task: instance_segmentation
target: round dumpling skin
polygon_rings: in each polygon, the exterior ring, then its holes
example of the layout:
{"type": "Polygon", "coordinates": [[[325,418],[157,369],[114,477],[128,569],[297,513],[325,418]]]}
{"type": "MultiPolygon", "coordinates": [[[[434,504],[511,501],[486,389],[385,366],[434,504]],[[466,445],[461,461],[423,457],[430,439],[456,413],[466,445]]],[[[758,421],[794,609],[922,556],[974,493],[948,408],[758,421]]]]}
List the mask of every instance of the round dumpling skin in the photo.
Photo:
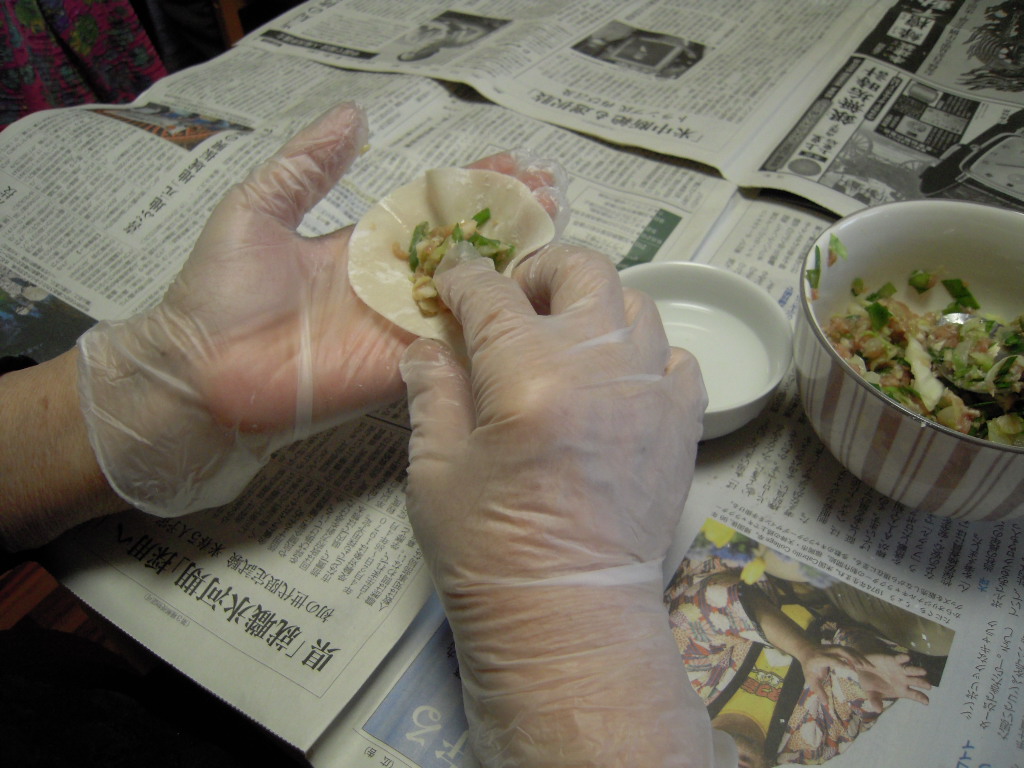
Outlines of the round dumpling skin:
{"type": "Polygon", "coordinates": [[[505,268],[506,274],[523,258],[552,240],[556,231],[550,217],[523,182],[509,175],[489,170],[457,168],[441,168],[427,171],[423,176],[395,190],[372,206],[356,225],[349,244],[349,278],[354,291],[367,305],[392,322],[415,335],[442,340],[457,349],[462,347],[462,330],[449,311],[426,317],[412,298],[409,264],[394,255],[394,245],[407,249],[414,227],[426,220],[430,228],[449,225],[470,218],[484,208],[490,208],[491,217],[484,231],[487,236],[515,246],[515,257],[505,268]]]}

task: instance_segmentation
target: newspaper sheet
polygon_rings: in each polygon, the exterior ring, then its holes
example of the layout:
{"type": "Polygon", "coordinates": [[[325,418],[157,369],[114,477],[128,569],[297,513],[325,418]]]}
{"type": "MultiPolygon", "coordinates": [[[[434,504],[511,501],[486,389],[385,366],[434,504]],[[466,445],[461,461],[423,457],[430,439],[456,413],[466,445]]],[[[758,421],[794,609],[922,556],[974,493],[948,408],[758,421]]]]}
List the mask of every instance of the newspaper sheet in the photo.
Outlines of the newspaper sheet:
{"type": "MultiPolygon", "coordinates": [[[[1024,667],[1024,558],[1019,550],[1021,523],[966,523],[920,515],[874,493],[850,475],[828,454],[803,417],[794,379],[789,378],[760,417],[739,432],[701,444],[692,491],[665,564],[666,605],[693,684],[708,701],[715,726],[729,732],[729,712],[758,711],[743,701],[744,691],[756,690],[775,703],[766,715],[779,723],[766,740],[738,742],[752,759],[742,765],[799,765],[814,762],[842,768],[861,768],[866,764],[1010,768],[1024,763],[1024,717],[1019,704],[1024,667]],[[786,595],[788,612],[806,617],[836,642],[856,641],[876,649],[880,661],[905,652],[929,674],[928,703],[887,698],[879,709],[865,706],[860,680],[834,673],[826,699],[816,707],[801,706],[811,695],[796,663],[725,621],[726,592],[711,585],[736,582],[747,572],[750,587],[786,595]],[[770,661],[768,670],[743,665],[753,658],[770,661]]],[[[309,756],[316,767],[381,764],[425,768],[476,768],[466,743],[466,726],[452,636],[433,600],[407,636],[309,756]]],[[[828,219],[778,201],[745,198],[726,216],[725,227],[691,258],[750,276],[793,313],[801,258],[828,219]]]]}
{"type": "Polygon", "coordinates": [[[439,0],[417,3],[414,10],[400,0],[357,2],[314,0],[252,33],[242,44],[285,50],[341,66],[382,71],[413,72],[470,84],[485,96],[516,111],[626,145],[635,145],[723,168],[737,149],[758,135],[780,104],[809,74],[817,75],[877,3],[810,0],[782,3],[765,0],[684,0],[584,1],[575,3],[483,1],[453,6],[439,0]]]}
{"type": "Polygon", "coordinates": [[[934,0],[751,2],[637,0],[629,3],[594,0],[580,3],[479,1],[452,8],[445,2],[419,2],[413,10],[399,0],[313,0],[248,35],[242,45],[284,51],[349,68],[416,73],[467,83],[495,102],[527,115],[609,140],[707,164],[740,186],[787,190],[843,215],[870,204],[927,197],[967,198],[1022,209],[1024,197],[1018,171],[1024,151],[1024,69],[1020,55],[1020,9],[1017,0],[934,0]]]}
{"type": "Polygon", "coordinates": [[[138,512],[114,516],[84,527],[55,547],[60,559],[56,574],[87,603],[174,666],[299,749],[306,750],[357,691],[418,612],[432,589],[404,510],[403,484],[408,427],[393,414],[383,413],[362,419],[276,455],[236,501],[226,507],[180,518],[155,518],[138,512]]]}
{"type": "MultiPolygon", "coordinates": [[[[707,237],[737,191],[734,185],[680,162],[664,162],[645,153],[620,150],[488,103],[460,98],[433,80],[411,76],[347,72],[300,58],[237,49],[206,65],[162,81],[131,105],[89,107],[36,114],[8,128],[0,138],[0,265],[12,290],[6,300],[19,328],[44,328],[68,346],[95,319],[123,317],[153,304],[180,267],[210,210],[226,189],[300,127],[340,100],[358,100],[368,108],[372,129],[371,148],[302,225],[306,235],[328,232],[355,221],[374,200],[429,167],[459,164],[511,147],[526,147],[562,162],[572,177],[569,193],[574,214],[564,239],[601,249],[623,266],[693,250],[707,237]]],[[[396,406],[277,454],[242,497],[227,507],[171,521],[134,514],[105,519],[74,534],[61,549],[67,584],[99,611],[203,685],[301,749],[308,750],[404,632],[430,592],[405,514],[402,488],[408,431],[403,410],[396,406]]],[[[25,333],[4,334],[3,352],[24,352],[25,333]]]]}

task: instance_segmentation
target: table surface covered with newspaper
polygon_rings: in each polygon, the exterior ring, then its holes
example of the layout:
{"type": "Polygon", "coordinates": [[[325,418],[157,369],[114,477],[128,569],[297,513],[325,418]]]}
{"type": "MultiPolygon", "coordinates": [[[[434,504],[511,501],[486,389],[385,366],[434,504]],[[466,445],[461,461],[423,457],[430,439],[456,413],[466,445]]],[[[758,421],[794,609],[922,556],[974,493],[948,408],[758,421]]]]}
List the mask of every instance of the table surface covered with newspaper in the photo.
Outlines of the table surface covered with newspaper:
{"type": "MultiPolygon", "coordinates": [[[[311,236],[355,222],[374,200],[430,167],[461,164],[508,147],[524,146],[560,160],[569,172],[572,219],[564,239],[607,252],[620,267],[652,260],[697,260],[742,274],[768,291],[792,317],[796,311],[802,258],[818,233],[838,215],[886,201],[945,195],[1023,207],[1004,159],[1019,151],[1016,134],[1024,75],[1006,61],[1023,3],[944,2],[532,2],[403,3],[396,0],[313,0],[252,34],[224,56],[161,81],[133,103],[46,112],[19,121],[0,135],[0,315],[4,320],[3,350],[48,356],[95,320],[124,317],[153,305],[183,262],[207,214],[226,189],[303,125],[341,99],[361,102],[371,117],[370,149],[302,225],[311,236]]],[[[470,766],[453,647],[403,510],[406,416],[401,403],[281,452],[233,504],[173,521],[126,513],[88,526],[60,544],[66,583],[110,619],[205,686],[307,753],[313,765],[470,766]]],[[[827,761],[839,768],[874,762],[938,766],[1024,765],[1024,717],[1018,700],[1024,672],[1024,557],[1017,549],[1021,523],[964,523],[918,515],[868,490],[834,461],[807,425],[791,375],[759,419],[735,434],[702,444],[693,488],[665,568],[668,607],[710,573],[751,573],[837,637],[865,631],[881,646],[927,664],[933,684],[928,704],[890,699],[881,707],[801,708],[795,663],[749,642],[743,653],[774,666],[725,690],[714,687],[714,668],[692,669],[694,683],[720,706],[740,706],[739,690],[765,690],[781,723],[762,747],[771,765],[827,761]],[[790,734],[821,732],[817,753],[793,749],[790,734]]]]}

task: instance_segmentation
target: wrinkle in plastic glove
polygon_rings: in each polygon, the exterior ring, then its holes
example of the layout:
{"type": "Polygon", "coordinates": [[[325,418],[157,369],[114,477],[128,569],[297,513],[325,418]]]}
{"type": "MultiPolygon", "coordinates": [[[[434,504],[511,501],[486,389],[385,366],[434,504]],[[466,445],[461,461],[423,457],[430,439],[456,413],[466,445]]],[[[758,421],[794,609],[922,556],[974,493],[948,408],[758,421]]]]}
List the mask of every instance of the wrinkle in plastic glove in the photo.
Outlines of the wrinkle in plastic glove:
{"type": "Polygon", "coordinates": [[[400,368],[408,386],[412,426],[408,488],[409,514],[455,635],[472,748],[484,766],[704,766],[735,764],[735,751],[716,748],[706,708],[690,686],[662,604],[662,564],[691,482],[706,395],[695,358],[668,345],[655,305],[646,295],[623,288],[611,263],[599,254],[561,245],[547,247],[520,265],[511,279],[497,274],[487,260],[471,259],[452,267],[444,260],[435,279],[443,299],[463,326],[470,364],[468,370],[440,343],[420,339],[407,349],[400,368]]]}
{"type": "Polygon", "coordinates": [[[228,502],[239,493],[275,449],[403,395],[397,361],[412,338],[360,303],[348,284],[346,262],[351,227],[319,238],[305,238],[295,232],[306,213],[336,184],[367,142],[367,123],[362,109],[346,103],[331,110],[230,190],[212,214],[182,270],[156,308],[124,321],[101,323],[79,338],[79,392],[93,450],[114,490],[135,507],[167,517],[228,502]]]}

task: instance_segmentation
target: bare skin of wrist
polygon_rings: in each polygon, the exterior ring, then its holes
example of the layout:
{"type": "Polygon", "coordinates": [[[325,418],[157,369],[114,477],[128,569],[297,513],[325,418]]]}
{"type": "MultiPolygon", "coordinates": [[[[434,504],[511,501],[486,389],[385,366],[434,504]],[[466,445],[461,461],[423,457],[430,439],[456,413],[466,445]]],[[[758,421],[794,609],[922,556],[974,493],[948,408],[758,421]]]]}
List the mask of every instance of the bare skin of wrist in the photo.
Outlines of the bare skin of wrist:
{"type": "MultiPolygon", "coordinates": [[[[682,725],[694,716],[692,690],[670,628],[658,585],[533,587],[484,588],[471,595],[447,596],[444,601],[458,650],[462,680],[468,698],[476,691],[502,691],[501,696],[483,695],[475,701],[485,738],[508,764],[547,768],[557,766],[710,765],[710,738],[691,740],[694,729],[682,725]]],[[[707,716],[702,704],[696,717],[707,716]]]]}
{"type": "Polygon", "coordinates": [[[39,546],[84,521],[127,508],[126,503],[109,487],[90,446],[80,408],[77,387],[77,348],[32,368],[5,374],[0,379],[0,543],[9,552],[39,546]]]}

